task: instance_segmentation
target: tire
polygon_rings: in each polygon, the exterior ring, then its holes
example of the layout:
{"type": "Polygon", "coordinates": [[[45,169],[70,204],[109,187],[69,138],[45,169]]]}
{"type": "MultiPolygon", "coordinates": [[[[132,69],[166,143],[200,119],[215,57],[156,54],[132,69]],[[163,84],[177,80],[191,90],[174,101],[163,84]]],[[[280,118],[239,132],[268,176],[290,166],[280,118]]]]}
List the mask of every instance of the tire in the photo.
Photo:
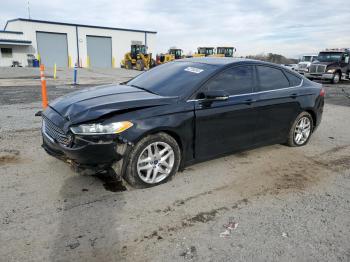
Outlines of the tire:
{"type": "Polygon", "coordinates": [[[125,68],[128,69],[132,69],[132,64],[130,60],[129,60],[125,62],[125,68]]]}
{"type": "Polygon", "coordinates": [[[124,179],[132,186],[136,188],[144,188],[156,186],[169,181],[179,168],[181,160],[181,152],[179,146],[174,138],[165,133],[162,132],[146,136],[137,143],[131,151],[129,155],[124,176],[124,179]],[[161,155],[156,156],[155,147],[157,147],[159,154],[168,147],[170,148],[161,155]],[[167,159],[165,159],[166,163],[161,159],[169,155],[167,159]]]}
{"type": "Polygon", "coordinates": [[[340,82],[341,78],[341,73],[337,72],[335,73],[334,74],[333,79],[331,81],[332,84],[338,84],[340,82]]]}
{"type": "Polygon", "coordinates": [[[145,66],[142,60],[138,60],[137,59],[136,66],[139,71],[143,71],[145,66]]]}
{"type": "MultiPolygon", "coordinates": [[[[307,112],[302,112],[297,116],[290,129],[287,141],[287,145],[293,147],[297,147],[306,145],[311,137],[314,126],[313,120],[311,115],[307,112]],[[303,123],[309,123],[309,130],[307,133],[307,127],[303,132],[301,128],[300,129],[302,119],[308,119],[303,123]],[[298,141],[298,137],[301,139],[298,141]],[[298,133],[299,135],[297,138],[298,133]],[[302,137],[300,137],[301,134],[302,137]],[[304,137],[307,136],[306,138],[304,137]]],[[[305,127],[307,126],[306,124],[305,127]]]]}

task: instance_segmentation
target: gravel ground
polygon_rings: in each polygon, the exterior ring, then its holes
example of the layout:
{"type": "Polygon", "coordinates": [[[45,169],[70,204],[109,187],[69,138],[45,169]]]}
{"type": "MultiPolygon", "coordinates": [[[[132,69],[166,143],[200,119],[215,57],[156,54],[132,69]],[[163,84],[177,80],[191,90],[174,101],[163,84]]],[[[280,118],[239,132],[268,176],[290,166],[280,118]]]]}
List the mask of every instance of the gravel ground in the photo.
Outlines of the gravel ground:
{"type": "MultiPolygon", "coordinates": [[[[346,82],[336,86],[326,84],[327,97],[323,121],[307,146],[300,148],[291,148],[281,145],[269,146],[224,157],[191,166],[174,177],[169,183],[146,190],[124,190],[120,184],[111,178],[99,176],[80,176],[72,172],[66,164],[49,156],[41,149],[40,118],[33,116],[40,108],[39,87],[14,85],[11,81],[10,87],[0,87],[0,114],[1,118],[0,141],[0,174],[2,178],[0,185],[0,261],[350,261],[350,147],[349,100],[340,89],[350,93],[350,85],[346,82]],[[225,225],[235,229],[225,229],[225,225]]],[[[82,87],[53,86],[49,90],[50,99],[82,87]]],[[[114,70],[112,78],[117,82],[123,80],[129,72],[114,70]]],[[[100,82],[108,83],[109,76],[100,82]]]]}

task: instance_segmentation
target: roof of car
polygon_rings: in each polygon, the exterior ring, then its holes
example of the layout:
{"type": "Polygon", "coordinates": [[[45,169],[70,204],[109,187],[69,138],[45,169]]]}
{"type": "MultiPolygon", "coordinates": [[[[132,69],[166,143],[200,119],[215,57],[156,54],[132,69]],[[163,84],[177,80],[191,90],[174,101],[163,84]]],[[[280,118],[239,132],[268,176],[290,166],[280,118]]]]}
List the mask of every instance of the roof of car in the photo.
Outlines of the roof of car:
{"type": "Polygon", "coordinates": [[[245,61],[257,61],[255,60],[248,59],[242,58],[237,58],[219,57],[200,57],[196,58],[187,58],[176,60],[174,61],[179,62],[186,62],[201,63],[205,64],[222,66],[230,64],[232,64],[245,61]]]}

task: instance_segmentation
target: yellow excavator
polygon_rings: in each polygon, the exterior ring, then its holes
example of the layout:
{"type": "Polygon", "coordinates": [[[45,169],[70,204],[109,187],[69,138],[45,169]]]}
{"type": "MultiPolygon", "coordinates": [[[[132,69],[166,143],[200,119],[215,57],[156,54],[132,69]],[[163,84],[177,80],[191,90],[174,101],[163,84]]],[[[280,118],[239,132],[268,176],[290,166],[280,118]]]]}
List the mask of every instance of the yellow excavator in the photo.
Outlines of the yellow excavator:
{"type": "Polygon", "coordinates": [[[233,57],[234,53],[236,52],[236,48],[234,47],[217,47],[216,50],[216,54],[213,56],[218,57],[233,57]]]}
{"type": "Polygon", "coordinates": [[[174,60],[183,58],[183,53],[182,49],[174,48],[170,48],[168,52],[169,53],[157,55],[156,60],[156,64],[158,65],[166,63],[174,60]]]}
{"type": "Polygon", "coordinates": [[[131,51],[125,54],[124,58],[121,62],[121,67],[124,68],[129,69],[133,69],[135,68],[140,71],[147,70],[154,66],[155,62],[152,58],[152,54],[151,53],[147,53],[146,48],[146,46],[142,44],[132,44],[131,47],[131,51]]]}
{"type": "Polygon", "coordinates": [[[205,57],[214,55],[214,47],[199,47],[197,48],[198,52],[192,55],[192,57],[205,57]]]}

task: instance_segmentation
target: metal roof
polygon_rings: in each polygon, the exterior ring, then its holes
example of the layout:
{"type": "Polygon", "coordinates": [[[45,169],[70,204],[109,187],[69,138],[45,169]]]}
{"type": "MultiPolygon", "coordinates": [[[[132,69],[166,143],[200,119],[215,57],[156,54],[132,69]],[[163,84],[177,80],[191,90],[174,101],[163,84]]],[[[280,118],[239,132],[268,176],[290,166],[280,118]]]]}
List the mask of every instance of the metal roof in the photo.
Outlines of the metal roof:
{"type": "Polygon", "coordinates": [[[6,30],[8,23],[18,21],[30,22],[39,23],[52,24],[69,26],[82,27],[94,28],[103,29],[113,30],[126,31],[134,32],[149,33],[155,34],[158,32],[154,31],[140,30],[135,29],[117,28],[112,27],[96,26],[92,25],[76,24],[72,23],[58,22],[42,20],[38,20],[21,18],[15,18],[17,19],[12,19],[7,21],[5,26],[4,30],[6,30]]]}

